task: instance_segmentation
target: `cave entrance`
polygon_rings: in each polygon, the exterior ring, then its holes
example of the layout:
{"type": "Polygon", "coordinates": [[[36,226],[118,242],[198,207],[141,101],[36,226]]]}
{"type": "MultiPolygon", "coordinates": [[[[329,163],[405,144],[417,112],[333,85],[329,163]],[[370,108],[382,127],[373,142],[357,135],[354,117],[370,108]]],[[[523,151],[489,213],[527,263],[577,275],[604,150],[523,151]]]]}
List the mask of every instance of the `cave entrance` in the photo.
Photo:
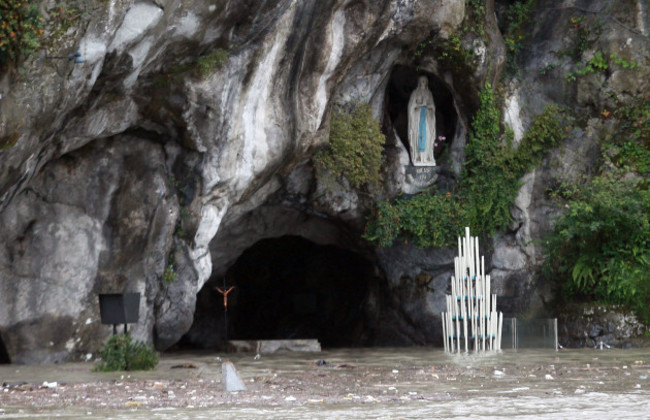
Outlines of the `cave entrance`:
{"type": "MultiPolygon", "coordinates": [[[[228,308],[227,317],[228,339],[286,339],[317,338],[323,347],[345,347],[366,345],[372,341],[372,326],[368,302],[377,283],[373,263],[357,253],[332,245],[320,245],[298,236],[283,236],[278,238],[260,240],[241,254],[225,275],[226,286],[236,286],[228,296],[228,308]]],[[[225,335],[223,297],[215,288],[223,286],[224,277],[208,281],[198,296],[193,326],[180,343],[196,348],[223,347],[225,335]]]]}
{"type": "Polygon", "coordinates": [[[435,158],[443,163],[453,140],[458,117],[452,93],[444,82],[431,73],[419,71],[412,67],[403,65],[396,65],[393,69],[388,83],[386,100],[387,114],[394,129],[407,150],[410,150],[408,139],[408,118],[407,109],[411,93],[416,89],[419,76],[426,76],[428,80],[428,86],[433,95],[436,111],[436,137],[445,136],[445,141],[438,141],[434,148],[435,158]]]}
{"type": "Polygon", "coordinates": [[[1,335],[0,336],[0,364],[7,364],[11,363],[11,361],[3,341],[1,335]]]}

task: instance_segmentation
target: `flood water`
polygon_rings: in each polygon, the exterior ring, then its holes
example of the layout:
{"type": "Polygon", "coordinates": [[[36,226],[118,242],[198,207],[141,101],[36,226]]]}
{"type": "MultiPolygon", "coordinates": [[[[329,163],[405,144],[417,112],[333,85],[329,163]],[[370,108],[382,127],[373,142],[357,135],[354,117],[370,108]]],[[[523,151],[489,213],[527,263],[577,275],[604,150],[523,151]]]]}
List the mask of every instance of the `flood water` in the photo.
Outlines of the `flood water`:
{"type": "MultiPolygon", "coordinates": [[[[121,409],[101,409],[78,407],[31,408],[27,405],[4,407],[0,418],[177,419],[262,419],[329,419],[352,418],[394,419],[433,418],[460,419],[566,419],[585,418],[650,419],[650,353],[647,349],[625,350],[535,350],[505,351],[498,353],[450,355],[438,349],[414,348],[330,349],[319,353],[286,353],[262,356],[258,361],[249,354],[227,355],[237,366],[244,382],[269,375],[299,379],[315,369],[314,360],[326,360],[329,366],[354,366],[354,369],[326,371],[349,380],[349,376],[359,375],[354,389],[344,389],[339,400],[296,399],[294,403],[286,403],[283,396],[280,404],[259,404],[245,399],[246,392],[236,395],[217,407],[203,408],[176,407],[121,409]]],[[[220,379],[220,366],[214,353],[163,354],[159,367],[153,372],[135,372],[136,379],[189,375],[195,377],[220,379]],[[169,369],[171,364],[190,360],[199,368],[191,371],[177,371],[169,369]]],[[[92,366],[88,364],[66,364],[53,366],[0,366],[0,381],[25,380],[40,380],[46,375],[70,381],[96,381],[119,377],[119,373],[106,374],[88,373],[92,366]]]]}

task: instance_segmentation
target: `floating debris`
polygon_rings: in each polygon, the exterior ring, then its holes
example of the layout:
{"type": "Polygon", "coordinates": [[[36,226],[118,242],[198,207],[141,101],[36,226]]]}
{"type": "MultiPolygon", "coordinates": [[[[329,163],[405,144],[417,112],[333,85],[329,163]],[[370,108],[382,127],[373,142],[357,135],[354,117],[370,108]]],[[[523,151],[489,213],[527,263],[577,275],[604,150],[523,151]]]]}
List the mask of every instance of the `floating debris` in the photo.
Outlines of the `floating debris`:
{"type": "Polygon", "coordinates": [[[185,363],[171,366],[171,369],[194,369],[198,367],[193,363],[189,362],[188,362],[185,363]]]}

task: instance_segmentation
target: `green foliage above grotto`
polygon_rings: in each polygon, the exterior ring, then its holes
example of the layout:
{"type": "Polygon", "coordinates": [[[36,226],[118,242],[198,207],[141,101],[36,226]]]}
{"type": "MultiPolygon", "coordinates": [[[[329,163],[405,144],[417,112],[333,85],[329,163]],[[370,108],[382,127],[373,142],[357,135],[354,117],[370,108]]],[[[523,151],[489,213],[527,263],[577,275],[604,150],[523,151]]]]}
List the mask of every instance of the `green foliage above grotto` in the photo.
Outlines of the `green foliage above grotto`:
{"type": "Polygon", "coordinates": [[[452,245],[465,226],[469,226],[473,232],[479,235],[491,234],[506,228],[512,222],[509,210],[519,190],[521,177],[538,165],[546,151],[560,144],[565,135],[565,118],[557,106],[549,106],[534,120],[518,147],[513,146],[511,132],[503,133],[500,126],[501,114],[492,88],[489,84],[480,92],[480,107],[473,119],[462,178],[454,190],[444,193],[425,193],[410,197],[399,198],[394,202],[379,202],[366,227],[365,238],[381,246],[391,246],[395,240],[409,241],[418,247],[440,247],[452,245]]]}
{"type": "Polygon", "coordinates": [[[506,68],[509,74],[516,74],[518,71],[517,61],[519,56],[523,50],[525,41],[528,35],[525,28],[533,16],[533,11],[536,1],[534,0],[517,0],[508,5],[505,15],[505,26],[501,28],[506,46],[506,68]]]}
{"type": "Polygon", "coordinates": [[[23,56],[27,56],[37,50],[40,44],[40,39],[43,32],[43,21],[38,10],[37,2],[21,0],[0,0],[0,71],[23,56]]]}
{"type": "Polygon", "coordinates": [[[373,118],[370,107],[366,104],[355,103],[351,105],[351,110],[347,112],[340,109],[334,111],[331,120],[329,142],[327,148],[317,154],[315,160],[318,167],[327,171],[338,178],[342,177],[346,179],[352,188],[373,187],[379,185],[381,178],[382,152],[385,144],[385,137],[381,131],[379,122],[373,118]]]}
{"type": "Polygon", "coordinates": [[[485,22],[487,13],[487,9],[485,0],[468,0],[466,3],[466,13],[467,17],[465,21],[463,30],[467,32],[471,32],[479,36],[484,37],[485,35],[485,22]]]}
{"type": "Polygon", "coordinates": [[[204,79],[217,72],[222,69],[229,59],[230,54],[226,49],[218,48],[193,60],[175,65],[157,74],[153,77],[151,86],[156,93],[164,92],[172,86],[180,84],[187,78],[204,79]]]}
{"type": "Polygon", "coordinates": [[[229,55],[228,51],[219,48],[206,55],[200,57],[196,60],[195,65],[196,72],[200,78],[204,78],[212,74],[222,68],[225,63],[227,62],[229,55]]]}

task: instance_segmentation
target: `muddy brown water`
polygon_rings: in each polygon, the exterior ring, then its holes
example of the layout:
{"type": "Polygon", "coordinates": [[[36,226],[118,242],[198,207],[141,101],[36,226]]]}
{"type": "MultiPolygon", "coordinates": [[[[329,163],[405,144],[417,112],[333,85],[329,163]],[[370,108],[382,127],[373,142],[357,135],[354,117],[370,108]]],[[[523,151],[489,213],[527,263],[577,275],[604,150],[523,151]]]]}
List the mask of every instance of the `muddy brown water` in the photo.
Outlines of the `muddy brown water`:
{"type": "Polygon", "coordinates": [[[439,349],[417,348],[329,349],[319,353],[287,353],[264,355],[257,361],[251,354],[181,353],[163,354],[156,370],[147,372],[111,373],[92,372],[93,363],[71,363],[38,366],[0,365],[0,382],[13,383],[0,389],[0,420],[7,418],[174,419],[196,418],[279,419],[399,418],[566,419],[585,418],[650,419],[650,349],[616,350],[522,350],[496,353],[449,355],[439,349]],[[221,386],[221,358],[227,358],[235,364],[247,387],[246,391],[228,394],[221,386]],[[318,366],[317,360],[326,360],[326,365],[318,366]]]}

